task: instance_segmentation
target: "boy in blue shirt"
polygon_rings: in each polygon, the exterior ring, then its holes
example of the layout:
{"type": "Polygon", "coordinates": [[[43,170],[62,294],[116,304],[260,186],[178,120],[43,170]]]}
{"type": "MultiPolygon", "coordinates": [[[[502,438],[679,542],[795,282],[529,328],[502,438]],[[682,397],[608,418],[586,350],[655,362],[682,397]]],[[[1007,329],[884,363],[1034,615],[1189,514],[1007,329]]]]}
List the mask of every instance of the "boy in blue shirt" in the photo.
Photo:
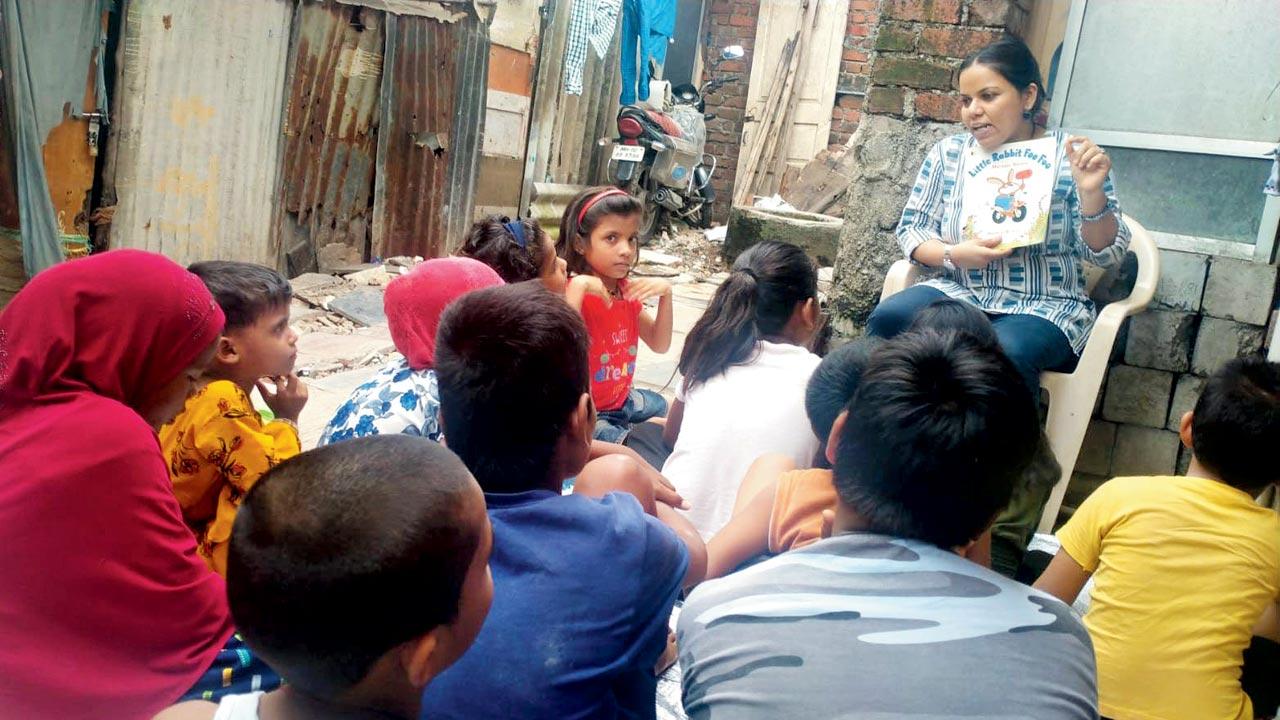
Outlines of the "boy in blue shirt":
{"type": "Polygon", "coordinates": [[[634,460],[616,455],[588,463],[596,415],[590,399],[587,331],[579,314],[535,282],[480,290],[460,298],[444,313],[437,336],[436,363],[444,428],[449,447],[463,459],[484,490],[495,535],[491,564],[495,587],[495,602],[474,647],[452,668],[436,679],[423,695],[423,718],[578,718],[653,717],[655,712],[655,665],[667,644],[669,615],[680,588],[699,579],[705,567],[705,550],[694,529],[666,504],[654,500],[654,487],[634,460]],[[563,480],[576,475],[575,495],[560,495],[563,480]]]}

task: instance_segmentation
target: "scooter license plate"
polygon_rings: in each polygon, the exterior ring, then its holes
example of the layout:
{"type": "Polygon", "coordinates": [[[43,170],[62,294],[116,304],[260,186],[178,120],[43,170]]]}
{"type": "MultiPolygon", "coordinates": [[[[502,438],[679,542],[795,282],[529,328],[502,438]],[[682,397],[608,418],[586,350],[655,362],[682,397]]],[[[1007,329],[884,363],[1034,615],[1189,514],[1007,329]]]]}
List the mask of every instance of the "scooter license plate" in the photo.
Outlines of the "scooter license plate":
{"type": "Polygon", "coordinates": [[[622,161],[628,161],[637,162],[643,160],[645,153],[645,147],[638,145],[615,145],[612,152],[612,159],[622,161]]]}

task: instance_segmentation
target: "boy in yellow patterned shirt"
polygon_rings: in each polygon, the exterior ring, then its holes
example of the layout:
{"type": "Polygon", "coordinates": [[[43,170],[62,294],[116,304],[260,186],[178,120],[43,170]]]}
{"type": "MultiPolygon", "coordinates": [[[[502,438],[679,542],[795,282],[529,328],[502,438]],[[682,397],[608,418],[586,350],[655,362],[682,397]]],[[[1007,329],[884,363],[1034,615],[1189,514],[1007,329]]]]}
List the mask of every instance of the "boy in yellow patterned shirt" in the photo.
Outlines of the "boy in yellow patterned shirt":
{"type": "Polygon", "coordinates": [[[189,269],[203,280],[227,316],[226,324],[204,384],[186,403],[184,411],[159,433],[174,489],[186,522],[197,537],[199,553],[214,571],[225,576],[228,544],[237,508],[250,487],[271,468],[301,451],[296,421],[307,400],[307,387],[293,374],[297,336],[289,326],[292,291],[288,281],[272,269],[248,263],[215,261],[192,264],[189,269]],[[266,423],[253,406],[249,396],[256,385],[276,419],[266,423]],[[269,378],[274,390],[262,382],[269,378]]]}

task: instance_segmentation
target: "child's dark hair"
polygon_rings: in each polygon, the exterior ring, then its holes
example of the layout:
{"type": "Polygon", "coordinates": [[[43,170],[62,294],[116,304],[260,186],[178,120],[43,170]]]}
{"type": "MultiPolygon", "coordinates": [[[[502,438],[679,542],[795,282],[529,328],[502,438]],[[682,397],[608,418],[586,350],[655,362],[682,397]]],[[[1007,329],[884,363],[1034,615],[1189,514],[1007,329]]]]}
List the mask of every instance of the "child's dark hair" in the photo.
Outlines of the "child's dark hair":
{"type": "Polygon", "coordinates": [[[477,260],[493,268],[506,283],[511,284],[539,278],[546,263],[547,246],[543,239],[545,234],[538,222],[530,218],[513,220],[507,216],[491,215],[473,224],[456,255],[477,260]],[[520,239],[507,225],[519,224],[525,245],[520,245],[520,239]]]}
{"type": "Polygon", "coordinates": [[[287,279],[275,270],[258,264],[230,261],[206,261],[192,264],[187,269],[201,278],[214,297],[226,316],[226,330],[234,330],[250,326],[265,312],[289,304],[292,298],[292,289],[287,279]]]}
{"type": "Polygon", "coordinates": [[[449,447],[461,457],[487,493],[519,492],[533,489],[545,481],[560,437],[581,396],[589,391],[588,334],[580,314],[536,281],[472,292],[455,301],[445,312],[438,331],[435,359],[443,424],[449,447]]]}
{"type": "Polygon", "coordinates": [[[928,304],[917,312],[906,332],[929,329],[942,332],[950,330],[969,333],[981,341],[995,345],[999,345],[999,339],[989,318],[973,304],[952,298],[942,298],[928,304]]]}
{"type": "Polygon", "coordinates": [[[829,437],[836,418],[845,409],[856,392],[863,373],[874,350],[881,343],[878,338],[867,336],[852,341],[829,353],[821,362],[811,376],[806,387],[805,402],[806,413],[815,434],[824,445],[829,437]]]}
{"type": "Polygon", "coordinates": [[[1192,428],[1194,454],[1199,463],[1212,472],[1224,483],[1253,494],[1280,479],[1280,471],[1268,451],[1280,443],[1280,364],[1267,362],[1259,358],[1231,360],[1209,377],[1194,409],[1192,428]]]}
{"type": "Polygon", "coordinates": [[[363,680],[378,659],[396,647],[455,620],[464,581],[480,544],[480,528],[467,525],[462,513],[468,492],[476,493],[474,481],[454,453],[429,440],[402,434],[359,438],[306,452],[271,470],[248,493],[236,516],[228,558],[227,593],[233,620],[251,648],[300,689],[329,700],[363,680]]]}
{"type": "Polygon", "coordinates": [[[556,251],[565,261],[570,275],[593,274],[585,259],[585,247],[601,218],[612,215],[630,216],[643,213],[643,205],[638,199],[612,186],[597,186],[586,190],[576,196],[566,209],[562,217],[556,251]]]}
{"type": "Polygon", "coordinates": [[[731,366],[751,361],[760,339],[782,333],[797,305],[817,296],[817,274],[812,260],[797,246],[784,242],[766,241],[752,246],[737,258],[728,277],[717,290],[708,307],[689,332],[678,363],[687,390],[718,376],[731,366]]]}
{"type": "Polygon", "coordinates": [[[882,345],[872,357],[855,396],[836,451],[835,482],[840,499],[856,512],[872,532],[926,541],[943,548],[961,546],[976,538],[1007,503],[1039,445],[1039,418],[1029,390],[1015,368],[1001,352],[966,333],[927,331],[905,333],[882,345]]]}
{"type": "Polygon", "coordinates": [[[1035,103],[1029,112],[1033,118],[1037,116],[1047,98],[1044,84],[1037,60],[1025,43],[1015,36],[1006,34],[1000,39],[978,50],[967,57],[960,66],[960,72],[975,64],[979,64],[992,69],[1002,76],[1021,93],[1034,84],[1037,90],[1035,103]]]}

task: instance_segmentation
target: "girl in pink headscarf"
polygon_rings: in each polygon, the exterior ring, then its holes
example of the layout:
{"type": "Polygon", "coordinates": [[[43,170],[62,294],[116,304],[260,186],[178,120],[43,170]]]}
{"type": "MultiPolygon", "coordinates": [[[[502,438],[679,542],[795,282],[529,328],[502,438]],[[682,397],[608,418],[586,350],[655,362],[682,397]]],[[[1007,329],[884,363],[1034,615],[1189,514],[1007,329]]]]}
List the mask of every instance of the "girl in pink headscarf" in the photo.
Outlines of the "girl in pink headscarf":
{"type": "Polygon", "coordinates": [[[237,653],[222,580],[197,556],[195,538],[184,524],[154,429],[178,413],[212,353],[225,319],[200,279],[160,255],[123,249],[59,265],[36,276],[0,314],[0,548],[0,716],[29,718],[146,718],[190,691],[210,671],[229,683],[255,662],[247,652],[237,653]],[[216,668],[224,652],[245,662],[216,668]]]}
{"type": "Polygon", "coordinates": [[[440,439],[438,390],[434,369],[435,333],[444,310],[452,302],[469,291],[503,284],[502,278],[486,264],[469,258],[453,257],[427,260],[409,273],[394,279],[386,289],[384,307],[393,341],[402,358],[393,360],[367,382],[358,387],[339,409],[326,427],[318,444],[322,446],[350,438],[384,434],[405,434],[422,436],[436,441],[440,439]]]}

